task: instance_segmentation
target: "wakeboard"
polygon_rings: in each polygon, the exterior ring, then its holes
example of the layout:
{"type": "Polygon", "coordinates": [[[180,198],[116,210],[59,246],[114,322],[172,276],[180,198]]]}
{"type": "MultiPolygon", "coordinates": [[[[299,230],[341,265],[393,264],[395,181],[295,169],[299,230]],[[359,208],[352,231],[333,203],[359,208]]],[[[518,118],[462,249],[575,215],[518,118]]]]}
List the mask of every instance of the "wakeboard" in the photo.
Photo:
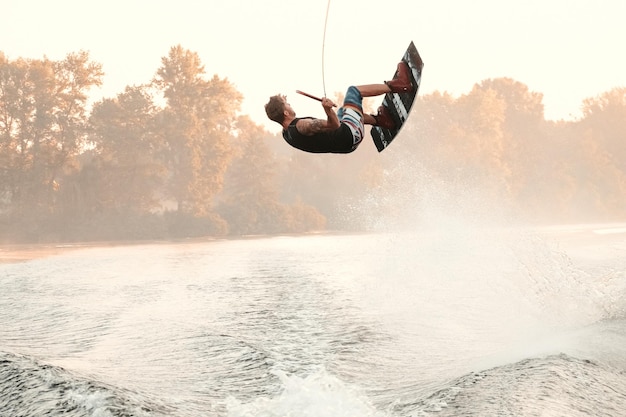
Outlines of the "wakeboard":
{"type": "MultiPolygon", "coordinates": [[[[408,64],[410,70],[411,80],[414,89],[410,92],[394,93],[387,93],[384,98],[382,104],[388,110],[396,125],[395,129],[388,129],[377,126],[372,127],[371,134],[378,151],[381,152],[392,142],[397,135],[408,118],[421,82],[422,69],[424,64],[413,42],[411,42],[401,60],[408,64]]],[[[397,79],[397,72],[393,77],[397,79]]]]}

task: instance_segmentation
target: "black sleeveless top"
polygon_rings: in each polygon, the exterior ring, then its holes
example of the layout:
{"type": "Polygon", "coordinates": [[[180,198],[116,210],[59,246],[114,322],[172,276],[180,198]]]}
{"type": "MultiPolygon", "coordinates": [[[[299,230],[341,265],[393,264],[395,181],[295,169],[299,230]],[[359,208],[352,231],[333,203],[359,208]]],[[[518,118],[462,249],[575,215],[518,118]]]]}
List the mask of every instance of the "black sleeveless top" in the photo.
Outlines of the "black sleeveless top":
{"type": "Polygon", "coordinates": [[[352,133],[347,125],[343,124],[334,131],[319,133],[309,136],[302,135],[296,128],[296,123],[302,119],[312,119],[312,117],[295,118],[282,133],[286,142],[292,146],[303,151],[313,153],[349,153],[354,150],[354,146],[352,133]]]}

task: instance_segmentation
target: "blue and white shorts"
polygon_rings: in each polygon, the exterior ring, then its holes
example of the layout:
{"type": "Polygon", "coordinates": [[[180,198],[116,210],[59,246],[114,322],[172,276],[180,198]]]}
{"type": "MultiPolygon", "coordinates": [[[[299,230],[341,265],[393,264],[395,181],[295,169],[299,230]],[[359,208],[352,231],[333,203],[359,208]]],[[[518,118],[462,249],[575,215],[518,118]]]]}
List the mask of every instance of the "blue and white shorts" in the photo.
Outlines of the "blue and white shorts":
{"type": "Polygon", "coordinates": [[[347,90],[343,105],[338,111],[337,114],[340,122],[349,128],[353,137],[353,150],[357,147],[363,139],[364,135],[364,127],[362,103],[363,99],[359,90],[354,86],[350,86],[347,90]]]}

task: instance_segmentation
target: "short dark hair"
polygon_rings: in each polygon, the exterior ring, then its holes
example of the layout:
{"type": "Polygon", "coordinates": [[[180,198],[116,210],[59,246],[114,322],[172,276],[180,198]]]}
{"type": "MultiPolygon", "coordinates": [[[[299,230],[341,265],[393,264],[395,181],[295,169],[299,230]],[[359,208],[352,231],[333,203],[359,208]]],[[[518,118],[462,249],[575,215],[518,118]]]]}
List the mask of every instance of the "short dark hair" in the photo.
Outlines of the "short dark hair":
{"type": "Polygon", "coordinates": [[[285,115],[284,116],[285,106],[285,96],[279,94],[277,95],[271,96],[268,102],[265,106],[265,110],[267,115],[269,119],[278,123],[282,125],[285,115]]]}

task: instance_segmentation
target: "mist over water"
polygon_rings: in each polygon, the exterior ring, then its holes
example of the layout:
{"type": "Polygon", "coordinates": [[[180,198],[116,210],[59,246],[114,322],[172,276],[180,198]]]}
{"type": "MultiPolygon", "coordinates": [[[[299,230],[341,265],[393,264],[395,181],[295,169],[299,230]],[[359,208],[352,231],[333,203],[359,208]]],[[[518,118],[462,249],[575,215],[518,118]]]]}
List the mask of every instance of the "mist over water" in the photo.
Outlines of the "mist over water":
{"type": "Polygon", "coordinates": [[[16,264],[0,265],[0,310],[4,314],[0,337],[0,415],[141,416],[381,416],[590,415],[622,416],[626,406],[626,237],[617,225],[587,225],[538,228],[522,227],[505,208],[480,195],[477,187],[454,190],[417,169],[410,170],[422,178],[402,177],[402,169],[388,173],[379,195],[345,206],[346,215],[368,221],[370,233],[293,236],[239,240],[118,247],[73,251],[63,255],[16,264]]]}

